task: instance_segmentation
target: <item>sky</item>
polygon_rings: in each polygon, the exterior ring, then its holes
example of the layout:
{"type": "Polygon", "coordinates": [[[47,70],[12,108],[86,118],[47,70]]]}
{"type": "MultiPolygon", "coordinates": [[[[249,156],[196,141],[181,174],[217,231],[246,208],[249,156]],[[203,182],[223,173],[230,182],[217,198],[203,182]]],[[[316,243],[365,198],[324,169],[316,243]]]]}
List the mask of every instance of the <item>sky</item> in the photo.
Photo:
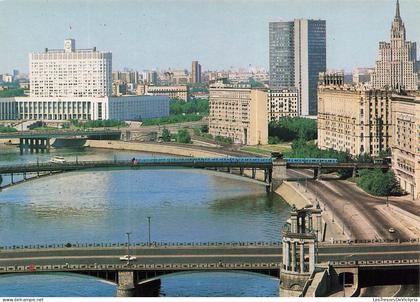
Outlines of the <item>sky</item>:
{"type": "MultiPolygon", "coordinates": [[[[350,71],[358,67],[373,67],[378,54],[378,41],[389,41],[391,23],[395,13],[395,0],[0,0],[0,73],[11,72],[13,68],[24,72],[28,72],[28,54],[50,48],[63,48],[63,39],[70,37],[76,39],[76,48],[91,48],[96,46],[98,50],[112,51],[113,57],[113,70],[120,70],[125,67],[138,70],[155,69],[191,69],[191,60],[198,59],[204,70],[217,70],[253,66],[268,68],[268,23],[272,21],[289,21],[295,18],[324,19],[327,25],[327,68],[350,71]]],[[[406,27],[408,40],[420,42],[420,0],[400,0],[401,15],[406,27]]]]}

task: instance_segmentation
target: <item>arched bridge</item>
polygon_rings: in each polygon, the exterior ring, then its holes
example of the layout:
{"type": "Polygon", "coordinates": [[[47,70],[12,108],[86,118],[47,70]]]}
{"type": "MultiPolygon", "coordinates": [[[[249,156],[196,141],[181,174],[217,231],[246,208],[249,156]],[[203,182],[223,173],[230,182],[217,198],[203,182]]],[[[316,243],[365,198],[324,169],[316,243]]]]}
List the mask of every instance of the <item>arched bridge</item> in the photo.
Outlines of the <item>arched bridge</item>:
{"type": "Polygon", "coordinates": [[[41,152],[50,150],[50,139],[57,138],[69,138],[104,139],[120,139],[121,135],[121,131],[118,129],[79,129],[75,130],[71,129],[58,129],[54,130],[38,131],[33,130],[14,132],[0,133],[0,139],[19,139],[20,154],[22,154],[26,151],[30,151],[32,153],[34,150],[38,153],[41,149],[41,152]]]}
{"type": "MultiPolygon", "coordinates": [[[[136,169],[159,168],[204,168],[220,170],[226,172],[231,172],[231,169],[236,169],[240,175],[246,175],[254,179],[258,178],[266,184],[268,190],[277,187],[286,177],[286,168],[299,169],[313,169],[317,172],[321,169],[337,169],[350,168],[354,170],[361,168],[375,168],[388,169],[388,164],[358,163],[322,163],[316,164],[304,163],[289,163],[281,159],[261,157],[211,157],[213,158],[175,157],[168,158],[160,157],[155,158],[140,158],[134,161],[130,160],[85,161],[68,161],[60,163],[49,162],[43,163],[31,163],[15,165],[0,165],[0,175],[11,174],[12,184],[13,182],[13,174],[24,174],[24,180],[26,177],[26,173],[37,173],[37,175],[42,172],[50,173],[72,171],[91,169],[136,169]],[[263,175],[257,177],[257,170],[264,171],[263,175]],[[251,173],[244,173],[246,169],[251,173]]],[[[319,173],[315,173],[315,178],[318,174],[319,173]]]]}
{"type": "MultiPolygon", "coordinates": [[[[232,243],[182,244],[159,244],[151,246],[144,244],[101,244],[71,245],[18,247],[0,248],[0,274],[17,273],[56,272],[70,272],[91,275],[114,282],[118,285],[117,294],[121,296],[135,295],[134,291],[139,283],[155,280],[160,276],[177,272],[190,271],[246,271],[278,277],[282,266],[282,247],[281,242],[261,243],[232,243]],[[121,259],[126,255],[130,255],[131,260],[121,259]]],[[[320,244],[317,250],[317,261],[334,263],[334,265],[367,267],[371,266],[404,267],[420,266],[420,246],[418,240],[412,242],[396,243],[358,243],[320,244]]]]}

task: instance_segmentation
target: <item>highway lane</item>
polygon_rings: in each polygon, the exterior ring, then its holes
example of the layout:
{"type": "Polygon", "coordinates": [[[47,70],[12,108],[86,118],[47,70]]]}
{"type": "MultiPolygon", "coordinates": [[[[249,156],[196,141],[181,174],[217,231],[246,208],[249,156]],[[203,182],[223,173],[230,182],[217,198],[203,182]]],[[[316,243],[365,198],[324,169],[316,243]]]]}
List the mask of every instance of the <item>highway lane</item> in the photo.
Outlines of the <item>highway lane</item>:
{"type": "MultiPolygon", "coordinates": [[[[217,263],[221,261],[223,263],[280,263],[282,258],[280,249],[267,247],[263,248],[241,248],[235,249],[218,248],[206,249],[196,249],[196,254],[191,250],[172,248],[138,248],[130,249],[130,254],[137,257],[136,263],[149,264],[161,263],[165,264],[182,263],[217,263]]],[[[88,249],[79,249],[64,250],[56,249],[32,251],[9,251],[0,253],[0,266],[28,265],[32,264],[41,265],[64,265],[65,263],[74,264],[121,264],[119,257],[127,254],[127,250],[122,248],[88,249]]],[[[332,261],[373,260],[416,259],[420,258],[420,245],[416,244],[387,245],[379,244],[372,244],[370,245],[350,245],[322,246],[317,249],[319,261],[332,261]]]]}
{"type": "MultiPolygon", "coordinates": [[[[276,246],[222,247],[208,247],[204,246],[196,247],[146,247],[130,246],[130,254],[134,255],[151,256],[162,256],[183,255],[188,256],[205,255],[264,255],[273,254],[282,255],[282,246],[276,246]]],[[[103,248],[86,247],[82,248],[63,248],[41,249],[30,249],[0,250],[0,260],[5,258],[16,257],[30,257],[53,256],[59,257],[74,256],[89,256],[94,255],[98,256],[121,255],[127,254],[127,247],[105,247],[103,248]]],[[[362,253],[420,251],[420,245],[417,243],[384,244],[386,243],[362,244],[323,244],[319,243],[318,250],[322,253],[362,253]]]]}
{"type": "MultiPolygon", "coordinates": [[[[375,207],[375,206],[384,204],[384,199],[373,197],[363,192],[353,185],[341,180],[321,180],[323,181],[307,180],[307,189],[315,194],[327,207],[327,209],[333,212],[335,217],[338,217],[340,221],[344,223],[346,228],[349,230],[353,238],[364,239],[375,239],[366,237],[364,228],[369,227],[361,223],[356,223],[352,216],[344,212],[345,206],[348,202],[356,209],[359,221],[361,217],[368,222],[370,226],[375,232],[379,238],[386,239],[407,239],[410,237],[405,230],[400,229],[389,222],[375,207]],[[396,233],[389,233],[388,231],[391,227],[395,229],[396,233]]],[[[302,177],[309,176],[312,174],[307,170],[297,171],[288,169],[287,173],[292,177],[302,177]]]]}
{"type": "MultiPolygon", "coordinates": [[[[131,261],[136,264],[159,264],[163,265],[172,264],[212,264],[216,263],[231,264],[260,264],[262,263],[271,264],[275,263],[280,264],[282,260],[281,256],[277,254],[270,254],[266,255],[234,255],[228,256],[224,255],[188,256],[181,255],[171,256],[152,256],[138,255],[136,260],[131,261]]],[[[119,259],[120,254],[115,256],[80,256],[62,257],[12,258],[0,259],[0,267],[15,266],[44,265],[89,265],[93,264],[110,265],[114,265],[125,264],[126,262],[119,259]]],[[[420,258],[420,252],[415,251],[409,252],[379,253],[356,253],[352,254],[344,253],[337,254],[337,253],[330,254],[318,253],[318,258],[319,262],[337,261],[355,261],[396,260],[411,260],[420,258]]]]}

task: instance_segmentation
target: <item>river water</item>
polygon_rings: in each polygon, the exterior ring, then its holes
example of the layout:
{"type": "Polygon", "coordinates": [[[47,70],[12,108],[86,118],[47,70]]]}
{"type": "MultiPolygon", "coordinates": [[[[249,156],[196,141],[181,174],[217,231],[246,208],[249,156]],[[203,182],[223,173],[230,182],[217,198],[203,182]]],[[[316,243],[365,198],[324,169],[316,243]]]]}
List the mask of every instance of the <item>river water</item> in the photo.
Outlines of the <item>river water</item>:
{"type": "MultiPolygon", "coordinates": [[[[159,242],[218,242],[241,241],[279,241],[281,228],[289,214],[289,207],[278,195],[266,195],[264,186],[242,180],[238,177],[214,172],[189,169],[181,170],[170,169],[166,170],[136,170],[88,171],[65,173],[26,182],[0,191],[0,246],[10,245],[35,244],[110,242],[126,242],[125,233],[130,231],[133,242],[147,242],[148,225],[147,216],[151,217],[151,240],[159,242]]],[[[193,273],[162,277],[160,296],[278,296],[278,280],[261,275],[242,273],[223,272],[219,273],[193,273]]],[[[115,296],[116,286],[90,277],[72,274],[0,275],[0,296],[115,296]]],[[[19,155],[17,148],[0,146],[0,165],[26,162],[47,161],[53,156],[62,156],[69,160],[83,160],[128,159],[133,157],[158,156],[131,151],[122,151],[95,149],[57,149],[48,154],[33,154],[19,155]]],[[[9,177],[3,177],[3,185],[11,181],[9,177]]]]}

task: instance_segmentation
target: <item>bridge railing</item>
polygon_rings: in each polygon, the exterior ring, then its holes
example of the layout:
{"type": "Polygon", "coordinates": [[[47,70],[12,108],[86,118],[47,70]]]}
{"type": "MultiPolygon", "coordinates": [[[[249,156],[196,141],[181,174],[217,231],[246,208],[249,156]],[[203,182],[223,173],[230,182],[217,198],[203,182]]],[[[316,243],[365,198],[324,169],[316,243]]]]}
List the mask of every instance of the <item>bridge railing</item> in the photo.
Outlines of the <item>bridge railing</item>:
{"type": "MultiPolygon", "coordinates": [[[[191,247],[233,247],[250,246],[267,247],[276,246],[280,247],[283,242],[276,241],[262,242],[264,241],[254,242],[248,241],[246,242],[150,242],[152,243],[143,242],[131,243],[130,247],[191,247]]],[[[110,248],[127,247],[127,243],[62,243],[60,244],[46,244],[26,245],[22,245],[0,246],[0,250],[16,250],[39,249],[54,249],[77,248],[110,248]]]]}
{"type": "Polygon", "coordinates": [[[242,263],[228,263],[212,262],[210,263],[165,263],[143,264],[137,264],[133,263],[129,265],[125,263],[117,264],[108,263],[110,264],[71,264],[41,265],[30,265],[26,266],[22,265],[8,266],[0,266],[0,274],[5,273],[45,271],[77,271],[126,270],[167,270],[171,271],[184,270],[251,270],[249,269],[258,270],[271,270],[273,269],[278,270],[281,266],[281,262],[242,263]]]}
{"type": "MultiPolygon", "coordinates": [[[[274,247],[283,245],[281,241],[249,241],[227,242],[154,242],[149,243],[145,242],[137,242],[129,244],[132,247],[185,247],[242,247],[240,246],[274,247]]],[[[77,248],[111,248],[126,247],[127,243],[115,243],[71,243],[49,244],[37,244],[0,246],[0,250],[15,250],[38,249],[54,249],[77,248]]],[[[385,239],[381,240],[377,239],[369,240],[335,240],[332,242],[320,242],[320,246],[346,245],[357,244],[365,245],[378,244],[404,244],[408,243],[415,244],[420,244],[420,238],[413,238],[408,240],[390,239],[385,239]]]]}
{"type": "Polygon", "coordinates": [[[398,243],[420,243],[420,238],[416,238],[404,239],[396,238],[398,239],[358,239],[338,240],[328,241],[322,242],[322,245],[340,245],[359,244],[377,244],[398,243]]]}
{"type": "Polygon", "coordinates": [[[59,170],[65,168],[77,167],[114,166],[127,166],[140,167],[143,165],[199,165],[201,164],[206,165],[218,164],[237,165],[239,166],[244,165],[263,165],[265,166],[273,164],[271,158],[261,158],[245,157],[241,158],[237,157],[213,158],[176,157],[168,158],[160,157],[156,157],[154,158],[137,158],[135,162],[131,160],[121,160],[113,159],[115,160],[92,161],[78,161],[80,160],[61,162],[63,163],[47,162],[29,163],[25,164],[11,165],[0,165],[1,169],[12,170],[21,170],[27,168],[38,168],[42,170],[48,169],[53,170],[55,169],[59,170]]]}
{"type": "Polygon", "coordinates": [[[336,266],[348,266],[346,265],[353,266],[351,265],[358,266],[373,266],[394,265],[416,265],[420,263],[420,259],[396,259],[388,260],[390,259],[384,260],[369,260],[365,259],[367,260],[359,260],[349,261],[351,260],[343,261],[331,261],[327,262],[331,265],[336,266]]]}

